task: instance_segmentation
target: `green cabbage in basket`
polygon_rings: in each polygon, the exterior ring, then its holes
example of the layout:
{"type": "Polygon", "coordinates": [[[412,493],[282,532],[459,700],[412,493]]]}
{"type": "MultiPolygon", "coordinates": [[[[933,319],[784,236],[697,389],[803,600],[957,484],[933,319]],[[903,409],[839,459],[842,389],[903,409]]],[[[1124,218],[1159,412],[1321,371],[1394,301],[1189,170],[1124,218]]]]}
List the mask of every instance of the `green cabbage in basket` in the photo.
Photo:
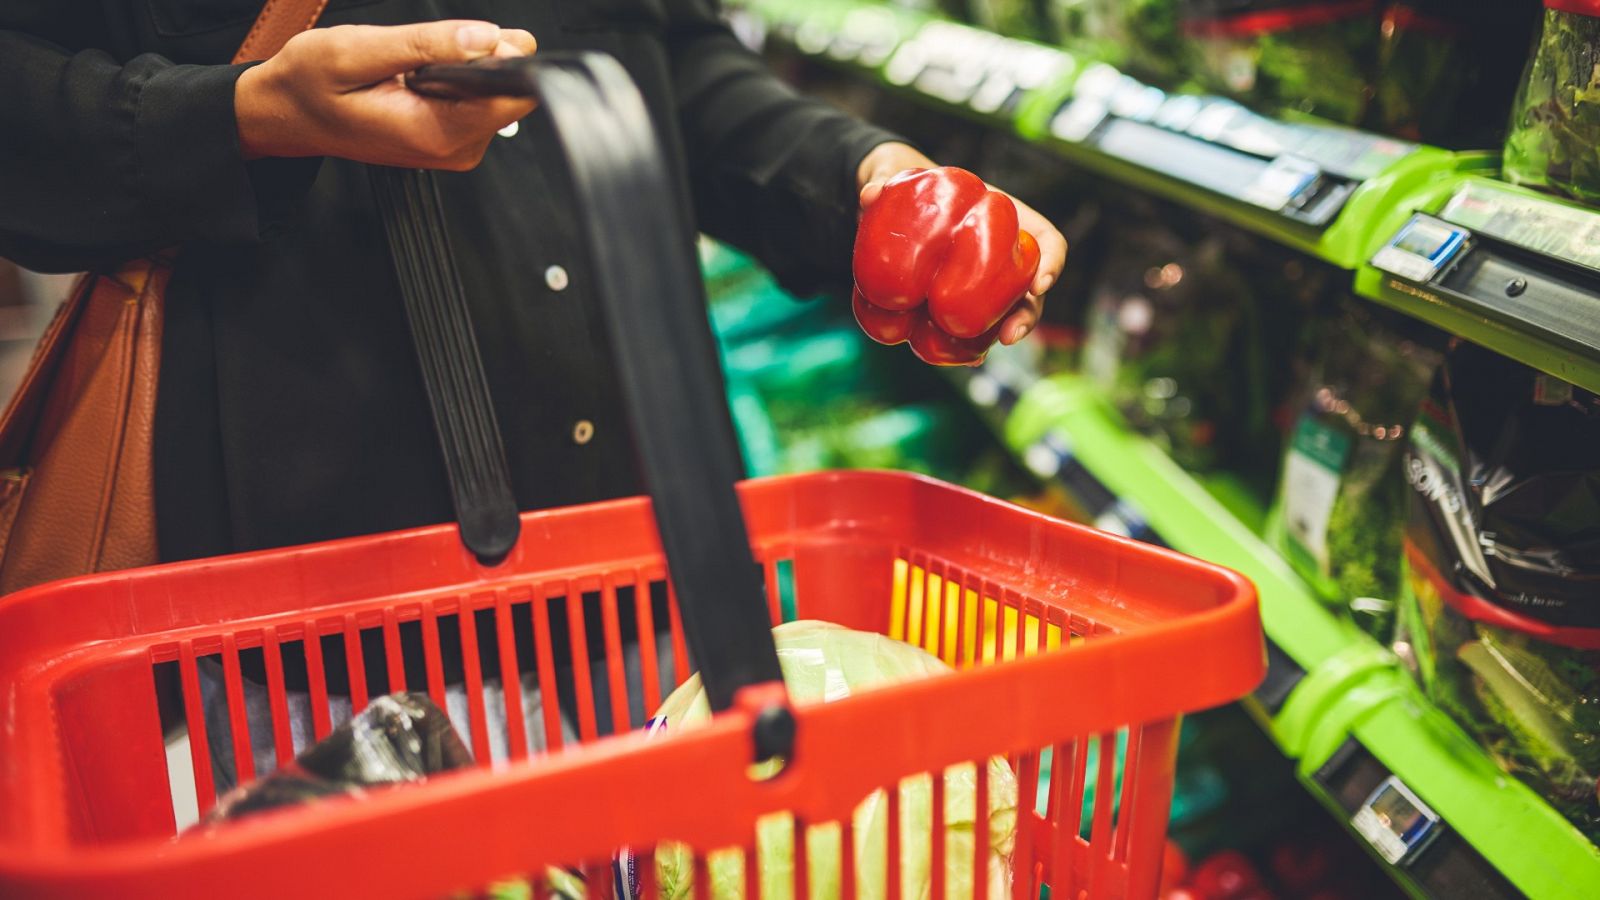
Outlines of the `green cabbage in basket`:
{"type": "MultiPolygon", "coordinates": [[[[871,688],[949,672],[949,666],[916,647],[879,635],[812,620],[780,624],[773,633],[790,698],[797,705],[834,701],[871,688]]],[[[976,782],[973,764],[949,768],[945,774],[946,884],[953,896],[971,896],[976,782]]],[[[931,778],[924,776],[903,781],[898,790],[901,827],[901,897],[917,898],[929,895],[931,778]]],[[[991,849],[986,895],[997,900],[1007,894],[1016,819],[1017,783],[1003,758],[988,761],[988,837],[991,849]]],[[[886,796],[879,790],[858,806],[853,817],[854,853],[858,898],[884,897],[886,858],[886,796]]],[[[788,816],[773,816],[758,824],[757,851],[763,900],[785,900],[793,895],[794,827],[788,816]]],[[[835,825],[811,827],[807,839],[808,882],[813,898],[840,896],[840,829],[835,825]]],[[[679,900],[693,895],[693,855],[685,847],[663,844],[656,853],[658,887],[664,900],[679,900]]],[[[709,705],[697,674],[674,691],[656,714],[666,720],[667,735],[710,718],[709,705]]],[[[744,897],[744,858],[742,852],[710,853],[711,896],[720,900],[744,897]]],[[[765,763],[765,775],[774,774],[782,762],[765,763]]]]}

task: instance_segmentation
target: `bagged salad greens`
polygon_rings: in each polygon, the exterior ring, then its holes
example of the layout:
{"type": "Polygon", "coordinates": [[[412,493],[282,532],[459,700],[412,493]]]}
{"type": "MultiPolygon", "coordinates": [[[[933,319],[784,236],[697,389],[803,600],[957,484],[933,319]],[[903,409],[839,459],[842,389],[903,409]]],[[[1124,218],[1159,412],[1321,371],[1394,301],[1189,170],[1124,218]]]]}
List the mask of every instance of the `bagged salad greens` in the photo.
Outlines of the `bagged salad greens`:
{"type": "MultiPolygon", "coordinates": [[[[773,633],[790,698],[797,705],[830,702],[871,688],[949,672],[947,664],[913,646],[881,635],[815,621],[796,621],[777,626],[773,633]]],[[[974,897],[971,866],[976,780],[973,765],[952,767],[944,776],[947,847],[945,880],[951,896],[974,897]]],[[[901,893],[903,897],[926,897],[929,889],[931,777],[925,776],[900,783],[901,849],[901,893]]],[[[988,761],[988,831],[992,852],[984,896],[997,900],[1009,894],[1010,861],[1016,824],[1017,784],[1010,767],[999,757],[988,761]]],[[[853,819],[856,885],[862,898],[880,897],[884,891],[887,847],[886,798],[880,790],[857,806],[853,819]]],[[[757,845],[762,898],[784,900],[792,896],[795,834],[791,818],[773,817],[759,823],[757,845]]],[[[840,894],[839,827],[814,825],[807,834],[808,883],[814,896],[832,897],[840,894]]],[[[659,708],[654,723],[668,734],[710,719],[710,710],[697,674],[678,687],[659,708]]],[[[694,859],[688,849],[664,844],[656,850],[657,883],[663,900],[679,900],[693,895],[694,859]]],[[[709,855],[710,896],[719,900],[744,897],[744,860],[742,852],[709,855]]],[[[780,760],[762,764],[770,776],[781,767],[780,760]]]]}
{"type": "Polygon", "coordinates": [[[1401,545],[1407,511],[1406,488],[1400,464],[1404,439],[1441,357],[1410,322],[1386,320],[1371,306],[1347,299],[1334,319],[1319,330],[1320,349],[1304,391],[1282,467],[1272,538],[1278,549],[1327,604],[1346,609],[1363,628],[1383,642],[1390,637],[1400,585],[1401,545]]]}
{"type": "Polygon", "coordinates": [[[1083,353],[1083,370],[1133,426],[1153,437],[1186,469],[1208,470],[1269,440],[1269,377],[1262,361],[1258,305],[1248,280],[1242,277],[1223,240],[1214,234],[1193,241],[1166,226],[1145,224],[1119,227],[1115,249],[1105,261],[1093,291],[1083,353]]]}
{"type": "Polygon", "coordinates": [[[1375,91],[1368,127],[1394,136],[1457,149],[1479,149],[1502,144],[1506,124],[1498,112],[1510,105],[1527,58],[1528,46],[1539,21],[1537,0],[1499,0],[1487,3],[1464,3],[1457,0],[1389,0],[1380,26],[1375,91]]]}
{"type": "Polygon", "coordinates": [[[1410,663],[1429,697],[1487,749],[1503,768],[1531,786],[1592,839],[1600,839],[1600,535],[1600,397],[1462,341],[1453,346],[1410,433],[1404,457],[1409,509],[1405,541],[1407,570],[1395,650],[1410,663]]]}
{"type": "Polygon", "coordinates": [[[1046,0],[1048,19],[1056,40],[1068,49],[1082,54],[1091,60],[1108,63],[1155,86],[1168,89],[1179,87],[1186,80],[1187,71],[1183,61],[1184,46],[1179,29],[1178,0],[1046,0]]]}
{"type": "Polygon", "coordinates": [[[1232,97],[1267,114],[1292,109],[1345,124],[1357,125],[1366,113],[1378,41],[1378,11],[1376,2],[1330,3],[1325,0],[1183,0],[1182,25],[1197,79],[1204,88],[1232,97]]]}
{"type": "Polygon", "coordinates": [[[1515,102],[1503,156],[1503,175],[1513,183],[1541,188],[1589,203],[1600,202],[1600,4],[1578,0],[1546,0],[1542,29],[1515,102]]]}

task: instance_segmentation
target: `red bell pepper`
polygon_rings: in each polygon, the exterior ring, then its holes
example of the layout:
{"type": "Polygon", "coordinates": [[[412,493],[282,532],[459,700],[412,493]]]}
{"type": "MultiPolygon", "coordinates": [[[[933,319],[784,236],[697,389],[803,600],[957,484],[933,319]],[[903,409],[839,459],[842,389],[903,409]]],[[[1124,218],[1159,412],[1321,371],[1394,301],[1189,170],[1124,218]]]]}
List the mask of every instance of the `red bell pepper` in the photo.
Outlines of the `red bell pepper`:
{"type": "Polygon", "coordinates": [[[856,319],[873,339],[890,345],[908,340],[919,357],[935,365],[974,364],[981,360],[998,334],[999,325],[1024,294],[1037,269],[1041,254],[1033,236],[1020,228],[1015,205],[1006,195],[988,189],[978,177],[962,169],[944,167],[903,172],[886,183],[878,200],[861,216],[854,253],[856,319]]]}

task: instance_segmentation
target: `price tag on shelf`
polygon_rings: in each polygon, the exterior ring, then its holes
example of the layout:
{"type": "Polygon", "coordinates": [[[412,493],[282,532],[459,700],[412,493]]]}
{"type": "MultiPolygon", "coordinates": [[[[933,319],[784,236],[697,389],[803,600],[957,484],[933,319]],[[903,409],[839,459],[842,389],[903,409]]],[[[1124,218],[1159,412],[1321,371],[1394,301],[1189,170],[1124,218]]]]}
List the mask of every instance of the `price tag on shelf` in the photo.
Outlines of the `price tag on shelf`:
{"type": "Polygon", "coordinates": [[[1377,787],[1351,818],[1351,824],[1378,852],[1382,858],[1393,866],[1418,853],[1437,832],[1440,818],[1395,776],[1391,775],[1377,787]]]}
{"type": "Polygon", "coordinates": [[[1446,266],[1465,246],[1470,235],[1466,230],[1430,216],[1417,214],[1382,248],[1373,256],[1371,263],[1374,267],[1415,283],[1427,282],[1446,266]]]}
{"type": "Polygon", "coordinates": [[[1275,212],[1288,206],[1321,176],[1320,169],[1313,163],[1293,156],[1280,156],[1265,168],[1245,192],[1243,198],[1247,202],[1275,212]]]}
{"type": "Polygon", "coordinates": [[[1600,213],[1483,181],[1470,183],[1458,190],[1439,215],[1450,222],[1548,256],[1600,270],[1600,213]]]}

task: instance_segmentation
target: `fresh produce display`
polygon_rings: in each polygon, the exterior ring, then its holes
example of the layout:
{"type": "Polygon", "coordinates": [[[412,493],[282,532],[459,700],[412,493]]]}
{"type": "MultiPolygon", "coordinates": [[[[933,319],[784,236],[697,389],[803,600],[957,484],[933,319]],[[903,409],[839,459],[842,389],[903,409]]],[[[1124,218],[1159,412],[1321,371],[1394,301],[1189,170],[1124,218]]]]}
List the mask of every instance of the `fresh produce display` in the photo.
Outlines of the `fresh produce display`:
{"type": "MultiPolygon", "coordinates": [[[[946,664],[916,647],[880,635],[815,621],[794,621],[772,630],[791,701],[800,705],[834,701],[876,687],[932,676],[950,670],[946,664]]],[[[974,897],[972,864],[976,787],[976,767],[969,765],[950,768],[943,776],[947,844],[945,883],[953,896],[974,897]]],[[[903,781],[900,786],[901,848],[899,897],[925,897],[929,891],[931,782],[926,778],[903,781]]],[[[988,760],[988,837],[992,851],[984,896],[997,900],[1009,894],[1009,870],[1017,817],[1017,782],[1004,759],[988,760]]],[[[857,806],[853,819],[855,874],[859,897],[884,897],[887,844],[886,798],[880,790],[857,806]]],[[[793,877],[795,833],[791,819],[767,819],[758,826],[757,851],[762,897],[788,897],[793,877]]],[[[820,897],[840,895],[840,833],[836,825],[812,827],[806,836],[809,886],[820,897]]],[[[710,710],[698,676],[692,676],[668,697],[655,716],[667,736],[710,719],[710,710]]],[[[662,846],[656,852],[657,884],[664,900],[679,900],[693,895],[693,856],[685,849],[662,846]]],[[[744,897],[743,853],[713,854],[709,860],[710,896],[721,900],[744,897]]],[[[768,777],[782,768],[781,760],[764,763],[755,777],[768,777]]]]}
{"type": "Polygon", "coordinates": [[[1085,373],[1101,386],[1131,424],[1158,439],[1181,465],[1196,470],[1212,469],[1236,452],[1254,452],[1254,447],[1271,442],[1266,377],[1258,370],[1261,348],[1256,300],[1221,238],[1213,235],[1191,242],[1182,235],[1159,225],[1123,226],[1117,248],[1105,262],[1094,291],[1083,356],[1085,373]]]}
{"type": "Polygon", "coordinates": [[[861,217],[854,250],[855,311],[859,324],[874,340],[889,345],[908,342],[918,357],[933,365],[972,365],[981,361],[998,336],[999,326],[1029,286],[1041,260],[1035,237],[1020,228],[1015,205],[1006,195],[991,190],[975,175],[955,167],[903,172],[885,184],[879,197],[861,217]]]}
{"type": "Polygon", "coordinates": [[[1405,541],[1409,572],[1395,649],[1412,664],[1428,695],[1476,738],[1505,769],[1530,784],[1593,839],[1600,837],[1600,575],[1600,397],[1463,342],[1453,347],[1410,434],[1404,461],[1410,509],[1405,541]]]}
{"type": "Polygon", "coordinates": [[[1068,48],[1097,61],[1106,62],[1158,87],[1177,88],[1185,79],[1184,46],[1179,26],[1179,0],[1046,0],[1051,24],[1058,41],[1068,48]]]}
{"type": "Polygon", "coordinates": [[[1516,98],[1503,158],[1504,177],[1511,182],[1541,188],[1591,203],[1600,202],[1600,4],[1583,0],[1546,0],[1542,31],[1516,98]]]}
{"type": "Polygon", "coordinates": [[[1042,12],[1042,7],[1038,0],[969,0],[972,20],[985,28],[1010,37],[1034,40],[1045,40],[1049,33],[1042,12]]]}
{"type": "Polygon", "coordinates": [[[1370,306],[1347,300],[1336,318],[1319,331],[1321,352],[1314,364],[1284,460],[1277,501],[1279,527],[1273,539],[1285,557],[1328,603],[1348,610],[1358,623],[1381,640],[1389,638],[1400,587],[1401,543],[1406,513],[1406,488],[1399,461],[1404,438],[1440,359],[1408,323],[1383,319],[1370,306]]]}
{"type": "Polygon", "coordinates": [[[1503,141],[1506,122],[1502,112],[1509,107],[1527,56],[1527,48],[1538,21],[1536,0],[1504,0],[1487,3],[1464,3],[1457,0],[1392,0],[1385,9],[1380,27],[1374,99],[1367,126],[1392,135],[1448,147],[1468,149],[1496,146],[1503,141]]]}
{"type": "Polygon", "coordinates": [[[1379,35],[1377,2],[1330,3],[1325,0],[1184,0],[1182,22],[1197,80],[1203,87],[1235,98],[1265,113],[1293,110],[1352,125],[1360,123],[1366,113],[1379,35]]]}

